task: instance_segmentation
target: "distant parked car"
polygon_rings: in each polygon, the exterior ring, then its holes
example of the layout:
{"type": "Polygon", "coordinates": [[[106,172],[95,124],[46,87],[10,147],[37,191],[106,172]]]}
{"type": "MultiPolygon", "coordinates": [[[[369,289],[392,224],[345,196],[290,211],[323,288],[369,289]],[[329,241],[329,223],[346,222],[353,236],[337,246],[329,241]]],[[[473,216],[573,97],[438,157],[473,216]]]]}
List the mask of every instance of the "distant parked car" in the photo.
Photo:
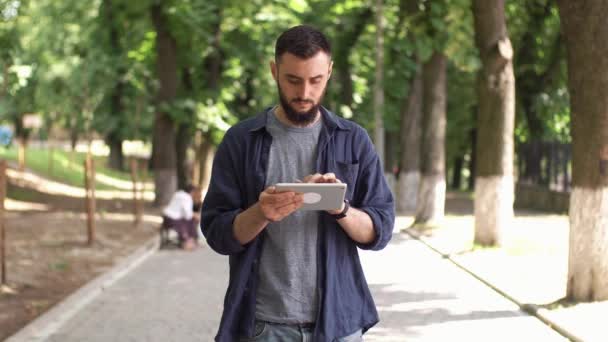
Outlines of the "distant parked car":
{"type": "Polygon", "coordinates": [[[13,133],[11,128],[6,126],[0,126],[0,145],[4,146],[5,147],[9,146],[12,142],[13,137],[13,133]]]}

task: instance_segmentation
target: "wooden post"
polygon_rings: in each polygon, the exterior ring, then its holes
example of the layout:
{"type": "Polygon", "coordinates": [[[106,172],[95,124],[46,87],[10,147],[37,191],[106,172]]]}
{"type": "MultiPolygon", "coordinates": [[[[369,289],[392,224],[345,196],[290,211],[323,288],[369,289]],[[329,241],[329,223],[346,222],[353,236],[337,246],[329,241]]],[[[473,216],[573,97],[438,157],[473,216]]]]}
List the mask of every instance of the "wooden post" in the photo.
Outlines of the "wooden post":
{"type": "Polygon", "coordinates": [[[141,163],[140,167],[141,171],[140,188],[140,209],[143,217],[145,202],[145,197],[146,185],[148,178],[148,162],[149,161],[145,160],[141,163]]]}
{"type": "Polygon", "coordinates": [[[25,139],[23,138],[19,138],[18,141],[19,141],[18,146],[18,168],[21,172],[25,171],[26,158],[26,154],[25,139]]]}
{"type": "Polygon", "coordinates": [[[90,154],[87,154],[85,161],[85,190],[86,196],[85,196],[87,215],[87,228],[88,234],[87,245],[92,246],[95,240],[95,175],[94,162],[90,154]]]}
{"type": "Polygon", "coordinates": [[[138,179],[137,174],[138,164],[136,159],[133,156],[130,161],[131,178],[133,185],[133,204],[134,224],[139,225],[141,221],[141,215],[139,202],[138,189],[138,179]]]}
{"type": "Polygon", "coordinates": [[[49,146],[49,152],[48,167],[49,175],[53,176],[54,162],[54,148],[53,146],[49,146]]]}
{"type": "Polygon", "coordinates": [[[6,194],[6,172],[7,164],[6,160],[1,160],[0,163],[0,251],[1,277],[1,281],[0,285],[7,285],[6,266],[6,248],[5,215],[4,211],[5,211],[4,205],[6,194]]]}

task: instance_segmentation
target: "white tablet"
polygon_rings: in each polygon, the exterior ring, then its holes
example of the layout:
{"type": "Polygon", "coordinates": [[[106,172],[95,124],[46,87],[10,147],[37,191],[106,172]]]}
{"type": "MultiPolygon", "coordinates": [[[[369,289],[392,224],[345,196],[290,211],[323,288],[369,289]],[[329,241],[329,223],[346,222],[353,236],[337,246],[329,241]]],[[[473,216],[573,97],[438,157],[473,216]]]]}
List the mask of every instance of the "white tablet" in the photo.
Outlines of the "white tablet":
{"type": "Polygon", "coordinates": [[[336,210],[341,208],[344,200],[347,184],[343,183],[278,183],[276,186],[277,191],[291,191],[303,194],[303,199],[304,203],[300,210],[336,210]]]}

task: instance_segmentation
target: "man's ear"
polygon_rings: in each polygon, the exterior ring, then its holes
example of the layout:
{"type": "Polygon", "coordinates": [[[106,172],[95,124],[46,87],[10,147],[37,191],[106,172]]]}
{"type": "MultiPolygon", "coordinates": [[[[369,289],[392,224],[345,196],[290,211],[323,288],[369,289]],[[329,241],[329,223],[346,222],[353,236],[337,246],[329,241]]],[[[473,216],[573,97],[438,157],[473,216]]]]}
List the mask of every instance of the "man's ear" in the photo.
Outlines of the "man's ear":
{"type": "Polygon", "coordinates": [[[333,68],[333,61],[330,61],[330,63],[328,73],[328,80],[330,79],[332,74],[333,68]]]}
{"type": "Polygon", "coordinates": [[[277,65],[275,61],[273,60],[271,60],[269,64],[270,64],[270,67],[272,75],[275,81],[277,81],[278,75],[277,65]]]}

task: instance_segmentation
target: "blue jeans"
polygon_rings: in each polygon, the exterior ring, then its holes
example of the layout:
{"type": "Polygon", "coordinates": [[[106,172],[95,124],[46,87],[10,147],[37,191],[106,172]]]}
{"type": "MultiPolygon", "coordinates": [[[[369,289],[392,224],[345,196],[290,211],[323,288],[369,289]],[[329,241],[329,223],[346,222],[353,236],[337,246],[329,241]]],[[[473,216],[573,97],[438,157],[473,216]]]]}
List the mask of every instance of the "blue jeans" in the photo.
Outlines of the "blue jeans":
{"type": "MultiPolygon", "coordinates": [[[[313,336],[314,326],[306,325],[291,325],[274,323],[256,320],[255,325],[255,333],[253,338],[244,337],[240,338],[238,342],[313,342],[313,336]]],[[[359,330],[350,335],[336,339],[335,342],[361,342],[363,341],[361,328],[359,330]]]]}

